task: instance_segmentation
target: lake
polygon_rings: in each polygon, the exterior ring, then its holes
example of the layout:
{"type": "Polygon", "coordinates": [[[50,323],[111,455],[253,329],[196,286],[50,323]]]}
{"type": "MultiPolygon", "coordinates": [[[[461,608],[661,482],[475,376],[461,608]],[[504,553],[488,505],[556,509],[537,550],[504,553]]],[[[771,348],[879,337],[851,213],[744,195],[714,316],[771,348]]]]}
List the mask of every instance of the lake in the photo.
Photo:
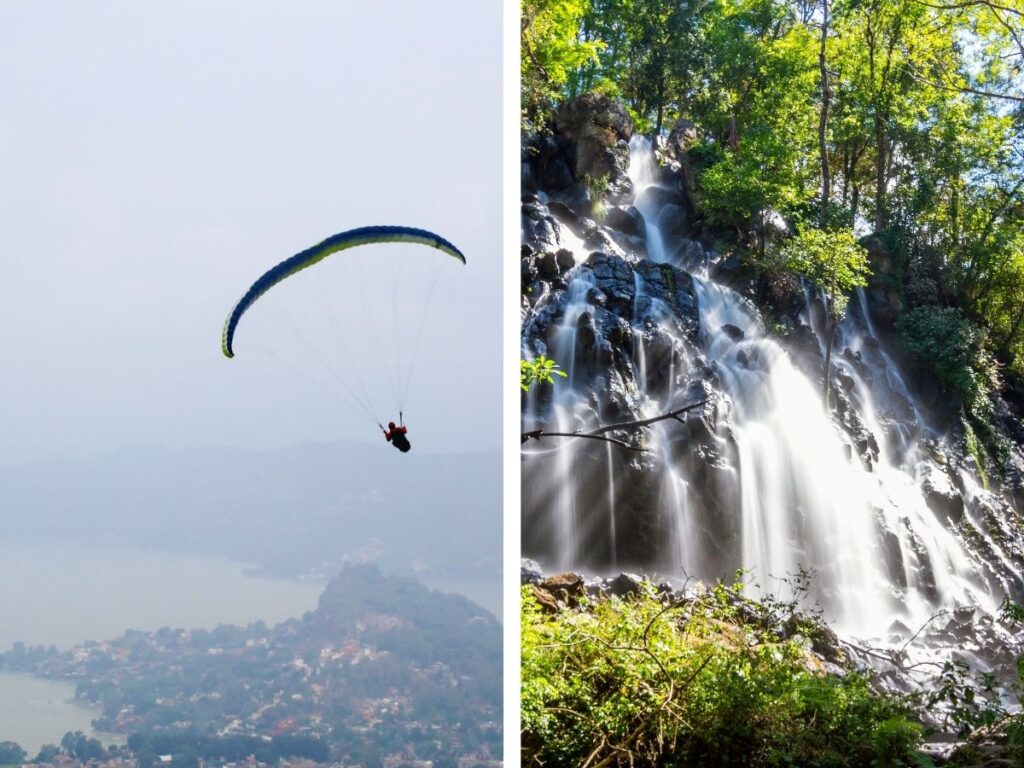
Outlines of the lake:
{"type": "MultiPolygon", "coordinates": [[[[127,629],[152,630],[165,626],[188,628],[212,628],[219,624],[244,624],[261,619],[271,625],[315,608],[323,585],[243,575],[244,565],[224,560],[158,552],[122,549],[1,545],[0,551],[0,649],[8,650],[15,641],[68,648],[81,642],[115,637],[127,629]]],[[[0,674],[0,740],[15,740],[33,756],[43,743],[58,743],[65,731],[82,730],[110,743],[111,736],[91,733],[90,721],[95,713],[72,702],[74,686],[63,682],[40,680],[20,675],[0,674]]]]}
{"type": "Polygon", "coordinates": [[[0,741],[11,740],[18,742],[28,753],[29,760],[36,754],[41,746],[48,743],[59,744],[61,738],[65,732],[79,730],[98,738],[106,744],[114,742],[123,743],[123,737],[95,733],[89,724],[97,712],[73,702],[74,684],[58,681],[42,680],[19,674],[0,673],[0,741]]]}

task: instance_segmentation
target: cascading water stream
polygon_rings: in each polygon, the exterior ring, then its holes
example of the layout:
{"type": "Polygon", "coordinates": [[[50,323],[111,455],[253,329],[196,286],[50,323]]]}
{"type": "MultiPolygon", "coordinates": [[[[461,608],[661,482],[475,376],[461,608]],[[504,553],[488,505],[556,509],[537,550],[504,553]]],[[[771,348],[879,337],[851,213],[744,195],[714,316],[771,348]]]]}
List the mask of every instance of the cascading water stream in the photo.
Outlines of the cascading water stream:
{"type": "MultiPolygon", "coordinates": [[[[669,577],[728,578],[737,566],[747,568],[761,588],[787,598],[792,593],[784,578],[811,571],[810,597],[845,636],[898,644],[938,610],[963,605],[993,611],[1001,596],[1000,585],[965,546],[954,523],[940,518],[929,505],[920,486],[948,477],[934,457],[940,442],[871,324],[863,294],[858,294],[837,334],[833,364],[853,416],[844,420],[825,409],[814,371],[822,359],[794,358],[791,346],[770,337],[754,304],[716,279],[709,253],[673,233],[672,190],[659,188],[661,176],[648,140],[633,136],[629,172],[644,225],[645,260],[590,252],[590,224],[580,218],[574,226],[586,239],[560,223],[553,227],[558,246],[572,253],[571,261],[558,256],[558,276],[533,283],[545,288],[529,298],[523,331],[525,357],[543,353],[563,366],[569,377],[530,392],[524,403],[523,428],[572,433],[621,419],[653,417],[710,395],[707,413],[682,426],[672,420],[656,422],[642,432],[644,453],[579,438],[524,445],[524,547],[547,568],[607,571],[625,565],[669,577]],[[694,290],[682,299],[671,284],[688,273],[694,290]]],[[[824,349],[820,307],[808,286],[803,317],[824,349]]],[[[1012,565],[968,509],[964,517],[1010,570],[1012,565]]],[[[967,475],[958,480],[965,497],[981,498],[988,492],[967,475]]],[[[535,221],[548,217],[547,198],[541,193],[535,221]]]]}
{"type": "MultiPolygon", "coordinates": [[[[809,568],[814,574],[812,593],[838,627],[851,634],[882,638],[897,615],[911,626],[926,619],[935,609],[959,603],[995,607],[988,586],[979,582],[976,565],[947,528],[929,509],[919,489],[920,455],[916,440],[905,440],[907,446],[891,446],[874,408],[874,392],[852,364],[838,361],[853,377],[861,417],[879,445],[879,457],[870,470],[857,460],[853,445],[825,411],[817,389],[776,342],[766,337],[755,307],[702,270],[693,275],[700,308],[703,353],[712,361],[733,404],[731,435],[737,447],[742,564],[763,582],[809,568]],[[892,574],[894,560],[902,572],[892,574]]],[[[658,224],[659,211],[649,188],[656,185],[657,173],[649,141],[636,135],[630,145],[630,175],[646,225],[649,258],[664,262],[673,245],[664,242],[658,224]]],[[[919,425],[921,414],[892,361],[881,348],[862,305],[866,328],[881,361],[877,371],[894,395],[908,405],[919,425]]],[[[842,344],[857,352],[864,343],[851,321],[845,325],[842,344]]]]}

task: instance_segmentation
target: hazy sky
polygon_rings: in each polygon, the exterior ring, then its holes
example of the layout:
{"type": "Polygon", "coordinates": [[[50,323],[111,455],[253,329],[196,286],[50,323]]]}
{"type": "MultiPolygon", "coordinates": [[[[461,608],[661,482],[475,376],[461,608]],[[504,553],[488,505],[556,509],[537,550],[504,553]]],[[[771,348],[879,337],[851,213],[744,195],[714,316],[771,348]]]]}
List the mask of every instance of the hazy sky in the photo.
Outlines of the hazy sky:
{"type": "MultiPolygon", "coordinates": [[[[373,426],[308,380],[324,372],[303,354],[303,343],[337,322],[352,350],[328,349],[326,362],[381,394],[388,389],[367,347],[390,341],[394,332],[368,320],[353,296],[380,310],[390,295],[389,277],[364,258],[359,270],[338,263],[304,283],[307,292],[275,296],[295,327],[286,333],[271,313],[242,321],[234,361],[220,355],[219,334],[228,310],[262,270],[333,233],[365,224],[396,223],[431,228],[455,242],[467,254],[468,266],[445,269],[429,304],[421,290],[432,274],[411,273],[397,288],[404,299],[398,316],[414,326],[425,309],[427,322],[406,408],[415,450],[436,452],[500,445],[500,270],[501,4],[498,0],[265,2],[53,2],[9,0],[0,4],[0,376],[0,464],[92,453],[132,444],[278,446],[301,440],[364,440],[389,451],[373,426]],[[256,338],[291,353],[304,368],[296,377],[287,366],[257,355],[256,338]]],[[[381,262],[415,256],[400,247],[381,262]]]]}

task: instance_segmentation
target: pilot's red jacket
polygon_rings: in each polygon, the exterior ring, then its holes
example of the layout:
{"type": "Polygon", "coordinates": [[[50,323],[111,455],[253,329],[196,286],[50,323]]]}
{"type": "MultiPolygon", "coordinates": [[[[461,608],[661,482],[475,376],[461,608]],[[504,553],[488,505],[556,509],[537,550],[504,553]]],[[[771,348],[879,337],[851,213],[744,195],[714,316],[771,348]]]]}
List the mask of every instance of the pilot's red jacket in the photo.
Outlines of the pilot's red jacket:
{"type": "Polygon", "coordinates": [[[408,429],[404,426],[396,426],[392,423],[389,423],[390,429],[385,432],[385,436],[386,440],[391,441],[394,435],[399,434],[406,434],[408,429]]]}

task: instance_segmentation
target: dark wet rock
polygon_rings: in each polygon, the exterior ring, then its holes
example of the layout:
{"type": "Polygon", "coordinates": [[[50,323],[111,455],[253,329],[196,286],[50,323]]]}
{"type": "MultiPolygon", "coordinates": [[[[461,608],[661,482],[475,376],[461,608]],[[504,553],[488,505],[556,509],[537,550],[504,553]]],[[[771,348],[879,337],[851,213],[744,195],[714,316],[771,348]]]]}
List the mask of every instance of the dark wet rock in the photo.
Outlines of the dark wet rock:
{"type": "Polygon", "coordinates": [[[555,218],[548,213],[547,208],[538,202],[529,202],[523,204],[521,208],[521,232],[522,242],[530,246],[532,250],[539,253],[556,250],[560,246],[559,225],[555,218]]]}
{"type": "Polygon", "coordinates": [[[592,215],[594,210],[594,198],[590,188],[582,182],[578,182],[562,190],[551,193],[552,202],[561,202],[574,212],[580,216],[588,217],[592,215]]]}
{"type": "Polygon", "coordinates": [[[626,254],[631,262],[640,261],[649,257],[646,241],[640,237],[628,235],[613,229],[607,230],[612,240],[621,251],[626,254]]]}
{"type": "Polygon", "coordinates": [[[632,181],[627,174],[629,152],[627,143],[623,141],[617,145],[615,154],[618,162],[616,168],[609,176],[605,185],[603,196],[609,203],[619,206],[628,205],[634,201],[635,191],[632,181]]]}
{"type": "Polygon", "coordinates": [[[543,578],[542,571],[538,563],[529,559],[523,559],[521,562],[521,584],[537,584],[541,582],[543,578]]]}
{"type": "Polygon", "coordinates": [[[743,330],[736,326],[731,324],[726,324],[721,327],[721,331],[730,339],[735,342],[741,341],[745,338],[745,334],[743,330]]]}
{"type": "Polygon", "coordinates": [[[625,207],[615,206],[608,210],[605,217],[605,225],[626,234],[643,238],[646,231],[645,223],[642,215],[634,206],[625,207]]]}
{"type": "Polygon", "coordinates": [[[575,263],[572,252],[561,248],[555,251],[549,251],[542,254],[536,259],[536,267],[538,275],[543,279],[548,280],[555,279],[573,267],[575,263]]]}
{"type": "Polygon", "coordinates": [[[543,188],[555,190],[565,189],[575,183],[576,179],[566,159],[562,157],[556,157],[544,168],[541,180],[543,188]]]}
{"type": "Polygon", "coordinates": [[[933,464],[929,464],[925,474],[921,481],[921,489],[928,507],[949,524],[958,524],[963,518],[965,506],[963,498],[945,473],[933,464]]]}
{"type": "Polygon", "coordinates": [[[1024,743],[1019,735],[1024,727],[1024,716],[1019,714],[1007,716],[993,725],[980,728],[952,752],[946,765],[950,768],[1019,768],[1024,765],[1024,743]]]}
{"type": "Polygon", "coordinates": [[[699,242],[688,239],[680,239],[670,245],[669,251],[669,261],[687,270],[698,271],[704,266],[707,258],[706,252],[699,242]]]}
{"type": "Polygon", "coordinates": [[[603,229],[594,229],[584,239],[584,244],[590,252],[602,252],[609,255],[624,259],[629,259],[631,255],[616,242],[615,238],[607,231],[603,229]]]}
{"type": "Polygon", "coordinates": [[[613,578],[606,581],[604,587],[607,594],[617,597],[622,598],[638,595],[643,591],[644,578],[638,575],[624,572],[613,578]]]}
{"type": "Polygon", "coordinates": [[[847,393],[849,393],[854,387],[856,382],[853,376],[844,369],[840,368],[836,372],[835,376],[836,382],[841,389],[847,393]]]}
{"type": "Polygon", "coordinates": [[[539,187],[538,182],[533,171],[533,167],[528,161],[521,162],[520,181],[520,188],[522,192],[527,193],[536,192],[539,187]]]}
{"type": "Polygon", "coordinates": [[[657,219],[657,224],[664,237],[669,239],[678,238],[689,238],[693,232],[692,217],[687,207],[676,203],[669,203],[662,208],[657,219]]]}
{"type": "Polygon", "coordinates": [[[527,138],[523,145],[521,155],[523,191],[533,192],[543,188],[549,194],[554,191],[562,190],[575,184],[577,180],[573,172],[569,142],[563,137],[547,134],[537,134],[527,138]]]}
{"type": "Polygon", "coordinates": [[[685,118],[681,118],[676,121],[671,130],[667,141],[666,152],[678,165],[680,175],[683,181],[683,188],[692,209],[700,210],[700,196],[697,175],[699,170],[699,164],[692,150],[699,142],[699,138],[695,124],[685,118]]]}
{"type": "Polygon", "coordinates": [[[581,222],[581,217],[571,208],[563,202],[556,200],[552,200],[547,205],[548,212],[562,225],[566,226],[571,230],[578,234],[582,227],[581,222]]]}
{"type": "Polygon", "coordinates": [[[797,318],[805,305],[805,294],[798,278],[790,271],[778,271],[766,274],[761,283],[760,294],[763,303],[769,307],[777,318],[797,318]]]}
{"type": "Polygon", "coordinates": [[[633,132],[632,122],[624,108],[617,102],[601,94],[589,93],[564,104],[557,110],[553,118],[553,123],[556,133],[570,142],[574,150],[574,175],[578,179],[604,180],[613,198],[620,199],[631,187],[628,177],[628,142],[633,132]]]}

